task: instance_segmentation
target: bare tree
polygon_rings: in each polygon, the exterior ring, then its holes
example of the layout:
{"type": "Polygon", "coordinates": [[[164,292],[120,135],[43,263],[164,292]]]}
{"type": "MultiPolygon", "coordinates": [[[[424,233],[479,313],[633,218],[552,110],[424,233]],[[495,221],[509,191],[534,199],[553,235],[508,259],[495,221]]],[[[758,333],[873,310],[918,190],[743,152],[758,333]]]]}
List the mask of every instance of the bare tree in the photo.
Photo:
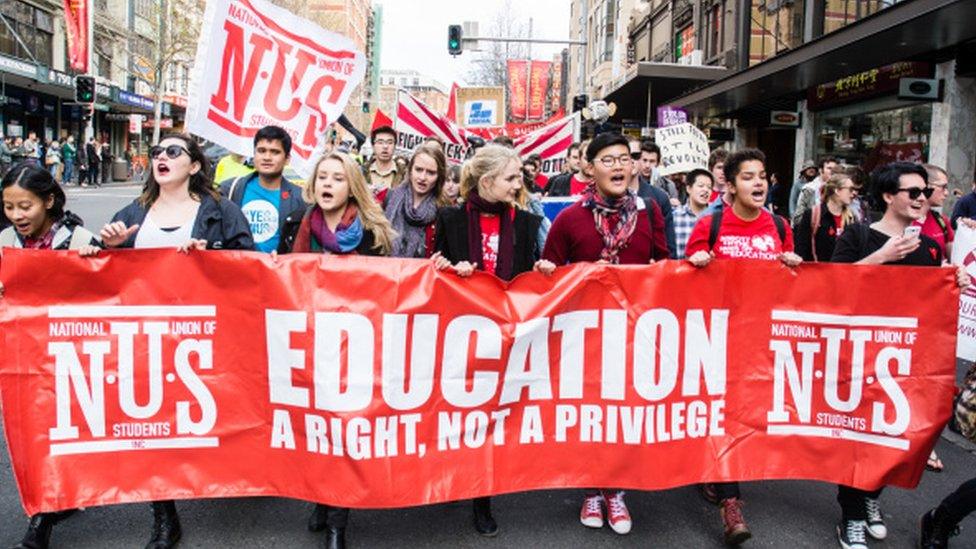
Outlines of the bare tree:
{"type": "MultiPolygon", "coordinates": [[[[527,44],[521,43],[482,42],[487,47],[471,60],[471,65],[464,79],[468,84],[482,86],[505,86],[507,82],[507,60],[512,59],[526,59],[528,54],[527,44]]],[[[528,26],[526,20],[518,15],[518,11],[513,6],[511,0],[506,0],[503,6],[495,15],[488,28],[488,33],[483,30],[479,34],[495,37],[528,38],[528,26]]]]}

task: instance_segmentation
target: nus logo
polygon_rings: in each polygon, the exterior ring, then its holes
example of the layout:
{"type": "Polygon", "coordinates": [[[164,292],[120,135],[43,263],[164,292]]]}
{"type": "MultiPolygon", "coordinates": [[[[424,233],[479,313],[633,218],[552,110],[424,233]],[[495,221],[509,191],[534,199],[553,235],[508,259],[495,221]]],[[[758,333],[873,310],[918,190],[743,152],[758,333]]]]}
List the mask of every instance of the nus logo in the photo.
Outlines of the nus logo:
{"type": "Polygon", "coordinates": [[[69,306],[49,308],[49,332],[48,353],[54,360],[56,418],[49,432],[51,455],[79,454],[127,450],[202,447],[216,447],[219,440],[208,435],[215,424],[217,415],[215,399],[200,374],[213,369],[213,337],[216,331],[215,306],[69,306]]]}
{"type": "Polygon", "coordinates": [[[769,346],[774,361],[772,407],[767,414],[767,434],[824,437],[851,440],[904,450],[909,448],[909,441],[903,437],[910,423],[911,412],[907,397],[897,380],[911,374],[912,351],[917,339],[917,318],[871,316],[846,316],[797,311],[773,310],[772,335],[769,346]]]}

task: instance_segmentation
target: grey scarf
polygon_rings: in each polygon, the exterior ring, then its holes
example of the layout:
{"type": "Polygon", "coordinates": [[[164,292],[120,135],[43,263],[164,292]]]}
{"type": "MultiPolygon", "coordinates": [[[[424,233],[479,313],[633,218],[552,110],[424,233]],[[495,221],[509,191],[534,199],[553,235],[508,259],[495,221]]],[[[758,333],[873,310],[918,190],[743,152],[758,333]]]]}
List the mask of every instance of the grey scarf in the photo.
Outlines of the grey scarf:
{"type": "Polygon", "coordinates": [[[385,214],[398,235],[392,244],[391,256],[405,258],[422,258],[427,256],[426,243],[426,227],[435,221],[437,208],[433,192],[426,196],[416,209],[413,205],[413,193],[409,180],[405,180],[398,186],[390,190],[387,196],[387,204],[385,210],[385,214]]]}

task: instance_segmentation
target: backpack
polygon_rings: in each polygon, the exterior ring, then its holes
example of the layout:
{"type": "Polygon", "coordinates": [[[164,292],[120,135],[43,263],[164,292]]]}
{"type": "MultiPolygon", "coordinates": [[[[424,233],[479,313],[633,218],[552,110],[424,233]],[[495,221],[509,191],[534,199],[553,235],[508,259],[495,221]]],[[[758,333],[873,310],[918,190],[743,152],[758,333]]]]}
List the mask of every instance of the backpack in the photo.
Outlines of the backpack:
{"type": "Polygon", "coordinates": [[[964,380],[961,393],[956,397],[954,413],[956,424],[961,434],[971,441],[976,442],[976,363],[969,370],[964,380]]]}
{"type": "Polygon", "coordinates": [[[941,213],[937,212],[931,212],[934,216],[936,223],[939,227],[943,235],[943,240],[945,243],[949,243],[949,231],[945,219],[941,213]]]}
{"type": "MultiPolygon", "coordinates": [[[[709,250],[713,250],[717,240],[720,230],[724,205],[720,205],[712,215],[709,234],[709,250]]],[[[786,233],[786,228],[784,219],[780,216],[775,214],[771,214],[780,240],[781,245],[785,241],[786,233]]]]}

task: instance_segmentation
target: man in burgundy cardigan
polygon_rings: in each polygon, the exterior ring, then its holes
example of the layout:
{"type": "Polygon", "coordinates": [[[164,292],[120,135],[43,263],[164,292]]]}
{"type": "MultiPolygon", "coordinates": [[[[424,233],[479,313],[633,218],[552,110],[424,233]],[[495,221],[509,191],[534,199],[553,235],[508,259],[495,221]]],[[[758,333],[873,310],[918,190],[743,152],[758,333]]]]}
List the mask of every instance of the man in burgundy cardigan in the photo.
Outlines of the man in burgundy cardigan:
{"type": "MultiPolygon", "coordinates": [[[[645,264],[669,258],[665,235],[664,220],[658,205],[652,200],[646,201],[638,197],[628,186],[633,175],[632,160],[626,137],[620,134],[603,133],[596,136],[585,149],[586,158],[592,167],[593,179],[578,201],[560,212],[551,227],[543,253],[543,258],[558,265],[585,261],[615,264],[645,264]]],[[[624,500],[624,491],[615,489],[591,489],[586,492],[580,515],[581,524],[593,528],[603,528],[605,504],[610,527],[618,534],[628,534],[633,523],[624,500]]]]}

